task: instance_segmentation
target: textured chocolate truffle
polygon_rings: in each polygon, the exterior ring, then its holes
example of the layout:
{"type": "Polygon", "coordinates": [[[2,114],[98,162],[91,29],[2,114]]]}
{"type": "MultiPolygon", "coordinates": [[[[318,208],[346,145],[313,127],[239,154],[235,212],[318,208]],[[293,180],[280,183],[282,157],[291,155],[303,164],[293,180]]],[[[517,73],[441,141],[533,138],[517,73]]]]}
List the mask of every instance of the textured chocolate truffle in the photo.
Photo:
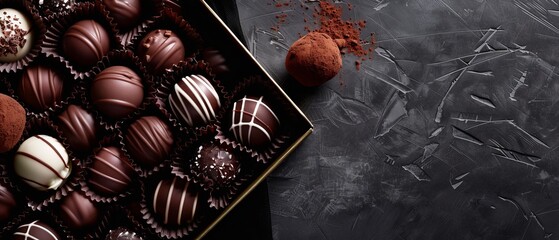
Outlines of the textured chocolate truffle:
{"type": "Polygon", "coordinates": [[[12,240],[28,240],[32,239],[43,240],[57,240],[61,239],[56,231],[46,224],[37,220],[27,224],[21,225],[16,231],[13,235],[12,240]]]}
{"type": "Polygon", "coordinates": [[[285,62],[286,69],[290,75],[294,77],[301,85],[308,86],[318,86],[331,79],[338,73],[342,66],[342,57],[338,46],[334,40],[327,34],[315,32],[311,32],[293,43],[287,54],[285,62]]]}
{"type": "Polygon", "coordinates": [[[98,193],[109,195],[114,195],[122,192],[129,186],[132,181],[132,177],[134,170],[130,164],[128,159],[120,149],[116,147],[111,146],[109,147],[105,147],[99,150],[95,155],[92,165],[89,169],[90,173],[88,180],[89,185],[98,193]]]}
{"type": "Polygon", "coordinates": [[[70,147],[74,150],[80,152],[86,152],[94,147],[97,142],[97,135],[98,127],[93,116],[81,107],[76,105],[70,105],[58,118],[60,122],[59,126],[63,134],[68,140],[70,147]]]}
{"type": "Polygon", "coordinates": [[[14,62],[24,57],[31,49],[33,45],[34,32],[32,31],[33,27],[33,24],[26,15],[16,9],[8,8],[0,9],[0,62],[14,62]]]}
{"type": "Polygon", "coordinates": [[[7,188],[1,185],[0,186],[0,223],[5,222],[9,219],[12,213],[12,209],[14,209],[16,205],[16,202],[14,197],[11,193],[7,188]]]}
{"type": "Polygon", "coordinates": [[[4,94],[0,94],[0,139],[3,139],[0,142],[0,153],[6,152],[12,149],[17,143],[20,139],[24,130],[26,122],[26,113],[24,109],[17,101],[10,97],[4,94]]]}
{"type": "Polygon", "coordinates": [[[198,192],[193,187],[193,183],[185,179],[181,179],[175,176],[174,178],[161,180],[158,184],[153,194],[152,202],[152,206],[155,213],[159,218],[159,221],[166,225],[184,225],[192,221],[197,213],[198,203],[198,192]]]}
{"type": "Polygon", "coordinates": [[[278,118],[269,106],[263,101],[263,97],[249,97],[245,96],[244,98],[234,103],[232,115],[232,124],[230,128],[237,140],[246,145],[253,147],[263,147],[268,145],[272,140],[279,127],[280,122],[278,118]]]}
{"type": "Polygon", "coordinates": [[[144,88],[140,77],[132,70],[127,67],[121,66],[112,66],[98,73],[91,86],[91,96],[93,103],[98,110],[105,115],[114,119],[124,118],[139,107],[143,100],[144,94],[144,88]]]}
{"type": "Polygon", "coordinates": [[[32,0],[33,5],[37,8],[41,14],[41,15],[46,17],[47,16],[61,12],[69,10],[76,4],[74,0],[32,0]]]}
{"type": "Polygon", "coordinates": [[[145,166],[153,167],[157,165],[167,158],[169,155],[174,141],[172,133],[168,125],[157,117],[153,116],[146,116],[148,117],[143,117],[137,120],[132,124],[131,124],[125,137],[125,145],[133,159],[134,160],[145,166]]]}
{"type": "Polygon", "coordinates": [[[129,230],[125,228],[119,227],[119,228],[112,230],[109,231],[109,233],[105,239],[106,240],[142,240],[144,239],[136,234],[136,233],[129,230]]]}
{"type": "Polygon", "coordinates": [[[137,50],[137,54],[150,70],[159,73],[166,71],[164,70],[170,68],[175,64],[177,64],[185,58],[185,48],[182,42],[178,36],[170,30],[157,29],[147,34],[140,42],[137,50]]]}
{"type": "Polygon", "coordinates": [[[43,111],[53,107],[62,100],[63,86],[63,81],[54,69],[39,65],[37,66],[33,66],[26,69],[22,77],[17,90],[19,96],[24,103],[34,110],[39,111],[43,111]]]}
{"type": "Polygon", "coordinates": [[[62,185],[64,181],[71,173],[71,165],[66,150],[58,140],[52,137],[45,135],[36,135],[25,140],[18,149],[14,159],[14,169],[17,175],[26,183],[37,190],[46,191],[50,189],[56,189],[62,185]]]}
{"type": "Polygon", "coordinates": [[[240,170],[240,164],[230,148],[219,146],[211,143],[200,146],[191,167],[193,171],[197,173],[197,177],[199,177],[202,185],[207,188],[216,188],[228,186],[230,184],[235,180],[240,170]]]}
{"type": "Polygon", "coordinates": [[[137,25],[140,19],[142,11],[141,5],[141,0],[103,0],[103,2],[109,11],[111,16],[113,17],[119,29],[126,30],[137,25]]]}
{"type": "Polygon", "coordinates": [[[88,199],[79,192],[74,191],[64,198],[60,206],[60,215],[65,224],[72,228],[77,229],[81,229],[93,226],[97,222],[98,218],[98,210],[94,204],[88,199]]]}
{"type": "Polygon", "coordinates": [[[110,40],[109,35],[103,26],[93,20],[83,20],[74,24],[65,32],[62,45],[64,54],[70,61],[82,67],[90,67],[102,59],[103,56],[107,54],[110,49],[110,40]]]}
{"type": "Polygon", "coordinates": [[[174,85],[173,90],[169,97],[169,102],[172,112],[190,126],[198,126],[207,123],[216,118],[216,113],[221,105],[218,94],[212,85],[204,76],[198,75],[190,75],[192,76],[187,76],[174,85]]]}

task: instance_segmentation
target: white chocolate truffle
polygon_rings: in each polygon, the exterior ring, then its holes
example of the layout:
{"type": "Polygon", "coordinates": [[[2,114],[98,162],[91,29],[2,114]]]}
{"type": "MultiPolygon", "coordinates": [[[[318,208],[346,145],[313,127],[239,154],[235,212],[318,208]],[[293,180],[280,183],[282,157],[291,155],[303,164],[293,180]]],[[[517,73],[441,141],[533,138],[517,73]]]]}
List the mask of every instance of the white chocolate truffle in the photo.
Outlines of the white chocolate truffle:
{"type": "Polygon", "coordinates": [[[67,152],[60,142],[54,138],[46,135],[37,135],[27,139],[22,143],[17,152],[14,159],[14,169],[17,175],[25,182],[37,190],[46,191],[50,189],[56,189],[61,186],[66,178],[70,175],[71,169],[71,164],[67,152]]]}
{"type": "Polygon", "coordinates": [[[25,56],[31,49],[33,44],[33,36],[32,23],[28,17],[18,10],[10,8],[0,9],[0,62],[14,62],[19,60],[25,56]]]}

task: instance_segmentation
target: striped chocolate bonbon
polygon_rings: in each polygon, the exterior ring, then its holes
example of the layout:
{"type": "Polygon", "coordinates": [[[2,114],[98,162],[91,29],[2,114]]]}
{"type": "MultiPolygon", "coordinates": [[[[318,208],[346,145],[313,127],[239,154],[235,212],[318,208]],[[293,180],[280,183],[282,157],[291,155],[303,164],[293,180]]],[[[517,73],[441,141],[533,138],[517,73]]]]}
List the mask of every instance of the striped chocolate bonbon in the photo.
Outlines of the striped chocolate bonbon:
{"type": "Polygon", "coordinates": [[[30,223],[22,225],[14,232],[12,239],[15,240],[26,240],[30,239],[51,240],[56,240],[61,239],[56,231],[49,226],[44,223],[39,221],[40,220],[36,220],[30,223]]]}
{"type": "Polygon", "coordinates": [[[246,145],[253,147],[263,147],[269,144],[278,130],[280,122],[279,119],[268,105],[264,102],[263,97],[248,97],[246,96],[234,103],[232,115],[232,124],[230,128],[237,140],[246,145]]]}
{"type": "Polygon", "coordinates": [[[221,105],[218,94],[215,89],[205,77],[200,75],[191,75],[183,78],[177,83],[174,86],[169,98],[169,102],[172,112],[190,126],[198,126],[207,123],[216,118],[216,113],[221,105]]]}
{"type": "Polygon", "coordinates": [[[154,192],[152,201],[153,201],[152,207],[155,213],[160,219],[161,222],[166,225],[184,225],[192,221],[195,217],[199,199],[198,193],[193,189],[190,181],[176,177],[173,178],[161,180],[158,184],[154,192]]]}
{"type": "Polygon", "coordinates": [[[111,145],[110,147],[105,147],[101,149],[96,153],[91,166],[89,169],[90,173],[88,181],[89,184],[96,192],[107,195],[114,195],[122,192],[129,186],[132,181],[132,177],[134,170],[130,164],[128,159],[120,149],[111,145]]]}

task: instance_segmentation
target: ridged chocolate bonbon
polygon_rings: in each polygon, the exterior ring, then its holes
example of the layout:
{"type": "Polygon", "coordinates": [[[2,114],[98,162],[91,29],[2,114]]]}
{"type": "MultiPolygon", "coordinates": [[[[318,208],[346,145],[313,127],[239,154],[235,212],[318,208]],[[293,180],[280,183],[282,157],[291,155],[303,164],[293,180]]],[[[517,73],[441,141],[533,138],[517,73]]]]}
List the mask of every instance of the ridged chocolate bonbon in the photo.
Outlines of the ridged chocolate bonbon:
{"type": "Polygon", "coordinates": [[[90,67],[102,59],[102,57],[108,53],[110,49],[110,38],[106,29],[100,24],[93,20],[82,20],[72,25],[65,33],[62,41],[62,45],[64,56],[68,58],[73,63],[83,68],[90,67]]]}
{"type": "Polygon", "coordinates": [[[29,20],[28,16],[16,9],[10,8],[2,8],[0,11],[0,25],[1,29],[0,34],[0,62],[14,62],[19,60],[29,53],[34,43],[33,44],[34,39],[33,22],[29,20]]]}
{"type": "Polygon", "coordinates": [[[148,69],[157,73],[163,73],[165,70],[170,68],[174,65],[184,60],[186,48],[180,38],[172,30],[158,29],[148,33],[140,42],[137,49],[137,54],[146,65],[147,65],[148,69]]]}
{"type": "Polygon", "coordinates": [[[88,185],[98,193],[108,195],[113,195],[118,194],[126,190],[131,183],[134,172],[134,170],[130,164],[128,159],[124,154],[121,149],[113,146],[101,148],[95,155],[93,162],[89,170],[88,185]]]}
{"type": "Polygon", "coordinates": [[[78,192],[74,191],[64,198],[60,206],[60,215],[65,224],[70,227],[74,229],[82,229],[94,226],[97,222],[99,217],[99,212],[96,206],[87,198],[78,192]]]}
{"type": "Polygon", "coordinates": [[[41,221],[35,220],[33,222],[19,226],[13,235],[11,240],[36,240],[57,240],[62,239],[54,229],[41,221]]]}
{"type": "Polygon", "coordinates": [[[5,187],[1,185],[0,186],[0,223],[4,223],[4,222],[8,221],[13,212],[13,210],[16,206],[16,201],[12,193],[5,187]]]}
{"type": "Polygon", "coordinates": [[[216,118],[216,115],[221,105],[218,93],[209,81],[203,75],[191,75],[183,78],[173,86],[173,90],[169,96],[169,104],[172,111],[175,115],[189,126],[199,126],[208,123],[216,118]]]}
{"type": "Polygon", "coordinates": [[[40,65],[27,68],[23,74],[17,89],[18,95],[25,104],[35,111],[43,111],[56,106],[62,99],[62,97],[64,82],[55,69],[40,65]]]}
{"type": "Polygon", "coordinates": [[[158,217],[158,220],[165,225],[184,225],[192,221],[197,213],[197,208],[204,202],[199,200],[198,194],[193,187],[193,183],[185,179],[181,179],[175,176],[174,178],[161,180],[156,187],[153,193],[152,200],[152,209],[158,217]]]}
{"type": "Polygon", "coordinates": [[[127,30],[137,25],[140,19],[142,11],[142,5],[141,0],[103,0],[104,5],[105,5],[116,23],[118,28],[122,30],[127,30]]]}
{"type": "Polygon", "coordinates": [[[112,66],[105,69],[95,76],[91,88],[91,97],[94,105],[100,112],[109,117],[115,119],[119,119],[125,117],[137,109],[142,103],[144,96],[144,87],[141,79],[134,71],[127,67],[121,66],[112,66]]]}
{"type": "Polygon", "coordinates": [[[125,136],[125,146],[134,161],[138,161],[141,165],[151,167],[155,166],[160,163],[168,157],[171,151],[172,146],[174,142],[173,136],[171,130],[167,124],[157,117],[153,116],[146,116],[137,120],[130,125],[125,136]]]}
{"type": "Polygon", "coordinates": [[[79,152],[86,152],[94,147],[97,143],[97,133],[99,127],[92,114],[85,110],[81,107],[76,105],[69,105],[67,109],[63,113],[58,116],[60,130],[61,130],[72,150],[79,152]]]}
{"type": "Polygon", "coordinates": [[[264,102],[263,97],[248,97],[246,96],[234,103],[232,114],[232,124],[229,130],[233,132],[235,138],[242,143],[251,147],[265,147],[272,141],[279,127],[280,122],[279,119],[269,106],[264,102]]]}
{"type": "Polygon", "coordinates": [[[14,158],[14,168],[15,172],[25,183],[38,190],[45,191],[59,188],[64,182],[71,172],[71,163],[64,147],[57,139],[47,135],[36,135],[29,138],[22,143],[18,149],[14,158]]]}

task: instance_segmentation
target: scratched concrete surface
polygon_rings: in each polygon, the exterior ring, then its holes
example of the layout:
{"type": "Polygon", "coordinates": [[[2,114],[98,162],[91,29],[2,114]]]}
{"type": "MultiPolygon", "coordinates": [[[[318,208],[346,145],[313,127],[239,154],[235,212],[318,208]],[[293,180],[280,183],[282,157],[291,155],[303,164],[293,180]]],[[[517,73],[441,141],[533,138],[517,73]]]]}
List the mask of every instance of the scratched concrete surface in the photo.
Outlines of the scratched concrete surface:
{"type": "Polygon", "coordinates": [[[462,1],[440,0],[373,0],[337,1],[348,18],[368,20],[363,37],[372,32],[376,33],[377,45],[373,61],[365,62],[360,71],[356,71],[351,56],[344,56],[344,68],[337,78],[318,88],[302,89],[295,84],[286,73],[283,63],[288,47],[309,24],[303,21],[313,13],[300,8],[300,3],[315,8],[317,2],[293,0],[289,7],[277,8],[272,0],[238,0],[241,22],[252,52],[264,66],[282,85],[314,123],[316,132],[268,179],[274,239],[559,239],[559,111],[559,44],[559,3],[554,0],[488,0],[462,1]],[[289,16],[278,32],[270,30],[277,22],[276,16],[282,12],[289,16]],[[353,11],[347,11],[347,2],[353,5],[353,11]]]}

